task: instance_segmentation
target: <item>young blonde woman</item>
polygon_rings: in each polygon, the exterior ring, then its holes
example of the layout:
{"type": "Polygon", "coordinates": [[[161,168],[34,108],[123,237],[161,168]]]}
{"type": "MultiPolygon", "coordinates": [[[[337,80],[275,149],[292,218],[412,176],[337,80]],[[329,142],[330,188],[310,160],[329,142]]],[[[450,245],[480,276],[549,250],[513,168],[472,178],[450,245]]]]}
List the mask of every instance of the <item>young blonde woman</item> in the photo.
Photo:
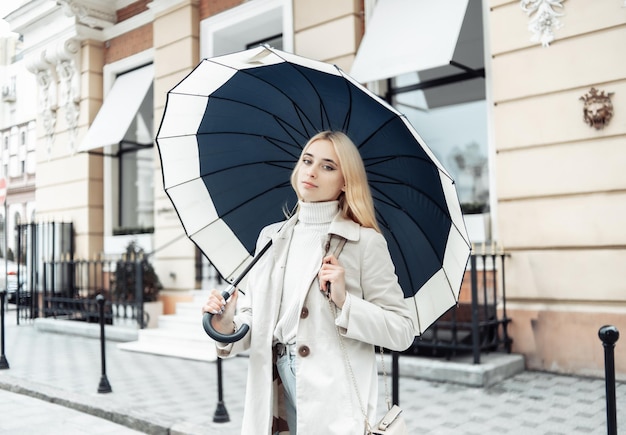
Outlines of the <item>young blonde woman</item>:
{"type": "Polygon", "coordinates": [[[363,435],[365,428],[364,410],[371,424],[376,420],[378,389],[375,345],[402,352],[412,344],[414,327],[385,241],[378,227],[364,165],[357,149],[344,133],[326,131],[316,135],[306,144],[291,176],[291,183],[299,199],[297,210],[288,221],[270,225],[262,230],[257,243],[258,250],[271,239],[273,244],[248,275],[246,296],[238,300],[236,291],[226,304],[219,291],[213,291],[202,311],[214,314],[211,325],[220,333],[230,334],[245,322],[251,329],[242,340],[231,344],[217,343],[218,356],[228,357],[247,350],[250,356],[242,434],[266,434],[285,433],[303,435],[331,434],[342,435],[363,435]],[[346,242],[337,259],[332,253],[338,239],[346,242]],[[350,359],[351,370],[345,365],[346,356],[350,359]],[[353,385],[358,384],[358,396],[353,385]]]}

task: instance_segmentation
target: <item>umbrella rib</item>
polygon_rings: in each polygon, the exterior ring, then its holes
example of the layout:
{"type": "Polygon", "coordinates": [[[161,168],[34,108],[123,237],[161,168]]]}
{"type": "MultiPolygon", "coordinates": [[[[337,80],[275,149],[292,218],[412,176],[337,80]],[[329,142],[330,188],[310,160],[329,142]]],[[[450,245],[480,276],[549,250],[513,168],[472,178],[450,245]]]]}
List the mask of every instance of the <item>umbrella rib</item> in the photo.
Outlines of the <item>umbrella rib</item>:
{"type": "Polygon", "coordinates": [[[217,170],[210,172],[205,172],[199,175],[203,177],[215,175],[224,172],[234,169],[239,168],[250,166],[255,166],[259,165],[268,166],[272,166],[285,169],[290,169],[278,163],[287,163],[291,164],[295,163],[291,161],[286,161],[274,160],[276,161],[253,162],[240,164],[227,167],[223,167],[217,170]]]}
{"type": "MultiPolygon", "coordinates": [[[[322,130],[330,129],[330,124],[328,114],[322,98],[317,89],[313,84],[309,78],[303,74],[299,69],[295,67],[295,64],[289,61],[279,54],[272,50],[271,50],[274,54],[281,59],[293,69],[298,74],[306,81],[307,81],[317,96],[320,104],[320,117],[322,120],[322,130]]],[[[288,99],[291,100],[295,107],[295,102],[291,98],[287,96],[288,99]]],[[[310,68],[300,65],[300,67],[310,69],[310,68]]],[[[309,137],[313,135],[309,133],[309,137]]],[[[312,122],[311,125],[315,125],[312,122]]]]}
{"type": "MultiPolygon", "coordinates": [[[[293,144],[284,141],[274,137],[270,137],[266,135],[262,135],[253,133],[248,133],[233,131],[210,131],[212,132],[207,132],[192,134],[187,136],[201,137],[205,137],[213,135],[226,135],[249,136],[259,138],[259,137],[264,139],[272,145],[297,159],[299,157],[301,149],[298,145],[294,146],[293,144]],[[286,147],[293,148],[297,148],[297,154],[294,154],[286,147]]],[[[290,135],[295,143],[298,144],[298,142],[292,135],[290,135]]],[[[285,130],[288,135],[290,133],[285,130]]]]}
{"type": "Polygon", "coordinates": [[[219,218],[198,229],[194,234],[195,234],[206,228],[218,220],[223,218],[244,205],[251,202],[260,197],[264,195],[271,190],[283,188],[290,186],[290,182],[282,182],[271,187],[263,191],[262,191],[255,195],[250,197],[246,201],[240,202],[234,207],[227,211],[220,213],[219,218]]]}
{"type": "Polygon", "coordinates": [[[373,172],[370,172],[371,174],[386,178],[386,181],[370,181],[370,187],[380,193],[384,196],[389,199],[389,204],[394,206],[395,208],[402,209],[403,207],[395,201],[391,200],[391,198],[380,189],[376,187],[377,184],[382,185],[399,185],[404,186],[421,195],[428,198],[429,202],[433,204],[443,213],[449,217],[449,211],[441,205],[437,203],[432,196],[428,194],[423,190],[417,188],[409,184],[403,182],[397,179],[381,174],[373,172]]]}
{"type": "Polygon", "coordinates": [[[389,200],[387,204],[391,205],[395,208],[399,209],[403,209],[402,205],[393,200],[386,194],[381,189],[377,188],[376,184],[382,185],[386,184],[391,185],[401,185],[406,187],[428,199],[430,203],[434,205],[444,214],[450,218],[450,215],[447,210],[447,209],[443,207],[434,200],[431,195],[429,195],[422,190],[417,189],[410,185],[404,183],[400,183],[391,181],[378,181],[376,182],[370,182],[371,189],[379,193],[389,200]]]}
{"type": "Polygon", "coordinates": [[[223,167],[218,170],[211,172],[205,172],[201,174],[197,177],[187,180],[185,180],[177,184],[173,184],[167,187],[165,190],[168,191],[171,189],[184,185],[188,183],[196,180],[199,178],[210,176],[220,173],[228,171],[233,169],[240,168],[247,166],[254,166],[259,164],[277,167],[279,168],[292,170],[292,168],[285,165],[279,163],[283,163],[291,165],[295,165],[295,162],[286,160],[284,161],[276,160],[274,161],[252,162],[248,163],[235,165],[227,167],[223,167]]]}
{"type": "MultiPolygon", "coordinates": [[[[297,103],[287,94],[283,90],[272,83],[252,74],[247,70],[243,69],[239,69],[211,60],[214,63],[234,70],[239,73],[247,75],[268,85],[276,90],[292,103],[292,106],[297,109],[297,103]]],[[[294,67],[294,63],[287,60],[269,47],[265,47],[268,49],[276,56],[283,60],[283,62],[291,67],[309,83],[316,94],[325,115],[324,123],[328,125],[328,117],[322,100],[316,88],[306,76],[301,73],[298,69],[294,67]]],[[[309,132],[304,122],[301,127],[306,131],[309,137],[313,135],[313,133],[309,132]]],[[[311,127],[315,125],[306,115],[305,118],[311,127]]],[[[253,108],[257,106],[249,105],[253,108]]],[[[302,68],[308,68],[301,65],[302,68]]],[[[212,99],[217,97],[208,97],[212,99]]],[[[299,114],[303,112],[298,110],[299,114]]],[[[275,116],[273,118],[281,119],[275,116]]],[[[302,122],[302,119],[299,115],[299,118],[302,122]]],[[[295,126],[293,130],[297,130],[295,126]]]]}
{"type": "MultiPolygon", "coordinates": [[[[378,192],[385,197],[389,201],[384,201],[380,199],[376,199],[382,202],[395,208],[402,209],[395,201],[391,200],[388,195],[384,194],[380,189],[373,188],[378,192]]],[[[381,217],[380,221],[385,224],[383,225],[393,237],[394,241],[398,242],[394,232],[389,224],[382,218],[382,214],[378,213],[381,217]]],[[[407,214],[411,221],[419,228],[422,233],[425,233],[420,223],[409,214],[407,214]]],[[[437,255],[437,252],[431,240],[427,237],[424,238],[427,240],[429,246],[431,247],[431,251],[437,255]]],[[[439,260],[444,261],[441,257],[439,260]]]]}
{"type": "MultiPolygon", "coordinates": [[[[281,129],[289,136],[290,136],[294,143],[299,143],[299,140],[293,136],[291,132],[284,127],[288,126],[295,131],[299,131],[298,127],[293,125],[277,115],[276,114],[256,105],[230,98],[215,96],[210,96],[209,99],[225,101],[246,106],[264,113],[276,120],[281,129]]],[[[303,112],[299,110],[297,105],[293,99],[292,99],[278,88],[270,83],[258,77],[248,73],[242,72],[253,77],[258,80],[267,84],[283,94],[291,103],[293,108],[296,112],[300,121],[300,128],[305,131],[308,130],[302,116],[303,112]]],[[[305,116],[306,121],[311,125],[314,124],[305,116]]],[[[271,140],[279,141],[279,139],[272,137],[271,140]]],[[[212,132],[210,133],[198,133],[201,134],[211,134],[217,132],[212,132]]],[[[241,135],[246,133],[237,133],[241,135]]],[[[270,138],[264,135],[262,136],[264,137],[270,138]]]]}
{"type": "Polygon", "coordinates": [[[454,180],[445,170],[441,170],[441,169],[434,161],[427,157],[413,155],[407,154],[399,154],[391,156],[381,157],[364,158],[363,160],[366,167],[367,168],[383,163],[389,162],[390,161],[404,158],[408,159],[412,159],[421,160],[430,164],[436,168],[439,173],[443,175],[454,184],[454,180]]]}
{"type": "MultiPolygon", "coordinates": [[[[387,175],[371,171],[368,172],[390,180],[388,181],[378,181],[369,183],[372,190],[374,190],[389,200],[386,201],[379,200],[393,207],[400,209],[402,208],[400,204],[393,200],[381,190],[376,187],[375,184],[394,184],[406,186],[414,191],[418,192],[429,199],[429,201],[437,207],[441,212],[450,217],[449,210],[439,204],[429,195],[422,191],[417,189],[412,186],[402,182],[387,175]]],[[[449,220],[459,234],[463,234],[463,232],[456,223],[451,219],[449,220]]],[[[454,183],[454,180],[449,177],[444,172],[444,175],[454,183]]],[[[470,246],[464,236],[463,238],[466,244],[470,246]]]]}
{"type": "MultiPolygon", "coordinates": [[[[385,227],[392,238],[396,245],[400,245],[399,241],[395,233],[391,230],[389,225],[387,221],[383,218],[382,214],[377,212],[378,218],[379,223],[383,224],[383,227],[385,227]]],[[[413,290],[413,279],[411,274],[408,274],[409,283],[410,289],[413,290]]],[[[401,259],[404,266],[408,271],[409,266],[403,255],[401,259]]]]}

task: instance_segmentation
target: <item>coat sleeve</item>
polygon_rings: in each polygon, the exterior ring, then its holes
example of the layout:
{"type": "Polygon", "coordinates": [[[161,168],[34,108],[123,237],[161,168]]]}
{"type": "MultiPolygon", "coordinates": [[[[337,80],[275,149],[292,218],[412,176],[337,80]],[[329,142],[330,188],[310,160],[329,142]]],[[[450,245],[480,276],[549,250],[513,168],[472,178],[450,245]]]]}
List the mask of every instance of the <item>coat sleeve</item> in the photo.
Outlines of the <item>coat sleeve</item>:
{"type": "MultiPolygon", "coordinates": [[[[249,325],[252,329],[252,291],[251,289],[254,285],[254,268],[246,279],[246,283],[250,284],[250,289],[246,291],[245,295],[240,293],[238,299],[237,312],[234,318],[235,327],[239,328],[244,324],[249,325]]],[[[234,356],[249,349],[251,344],[251,329],[240,341],[228,344],[224,343],[216,343],[217,355],[223,358],[234,356]]],[[[256,252],[260,251],[270,239],[270,234],[276,231],[273,224],[262,230],[257,240],[256,247],[256,252]]]]}
{"type": "Polygon", "coordinates": [[[362,298],[357,297],[352,293],[350,306],[347,318],[347,324],[345,328],[340,328],[345,337],[354,339],[396,351],[402,351],[406,349],[414,342],[414,327],[410,309],[405,300],[403,292],[399,285],[394,266],[384,237],[374,230],[364,229],[358,242],[360,257],[360,281],[362,298]]]}

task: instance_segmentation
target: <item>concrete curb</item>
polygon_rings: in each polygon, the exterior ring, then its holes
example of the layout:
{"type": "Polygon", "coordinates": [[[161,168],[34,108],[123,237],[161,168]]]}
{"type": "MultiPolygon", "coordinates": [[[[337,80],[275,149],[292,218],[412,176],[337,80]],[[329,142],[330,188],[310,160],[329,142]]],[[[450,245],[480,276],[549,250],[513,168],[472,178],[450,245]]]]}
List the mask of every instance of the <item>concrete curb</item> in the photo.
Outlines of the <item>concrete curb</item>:
{"type": "MultiPolygon", "coordinates": [[[[50,318],[36,318],[34,321],[35,328],[39,331],[59,333],[69,335],[73,335],[100,339],[100,325],[96,323],[90,323],[50,318]]],[[[111,341],[125,342],[136,341],[138,337],[138,329],[131,327],[124,327],[109,325],[105,325],[105,339],[111,341]]]]}
{"type": "Polygon", "coordinates": [[[525,367],[525,361],[523,355],[491,353],[493,354],[482,354],[480,364],[473,364],[472,356],[458,357],[450,361],[434,359],[407,357],[401,357],[399,361],[400,377],[410,377],[423,380],[453,383],[475,387],[488,387],[524,371],[525,367]]]}

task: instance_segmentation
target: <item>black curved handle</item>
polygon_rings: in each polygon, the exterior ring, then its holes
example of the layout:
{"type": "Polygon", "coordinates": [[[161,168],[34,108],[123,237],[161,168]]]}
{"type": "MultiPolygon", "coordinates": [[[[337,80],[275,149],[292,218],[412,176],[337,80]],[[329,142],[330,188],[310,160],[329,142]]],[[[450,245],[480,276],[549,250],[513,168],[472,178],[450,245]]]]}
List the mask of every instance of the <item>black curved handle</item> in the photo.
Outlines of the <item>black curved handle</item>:
{"type": "MultiPolygon", "coordinates": [[[[203,316],[203,326],[206,332],[210,337],[218,342],[225,343],[232,343],[240,340],[248,333],[250,326],[247,324],[243,324],[234,334],[224,334],[220,333],[214,329],[211,322],[213,314],[209,313],[205,313],[203,316]]],[[[262,249],[257,254],[244,270],[231,284],[226,290],[222,292],[222,295],[226,301],[237,290],[236,287],[250,270],[269,249],[273,242],[271,238],[262,249]]]]}
{"type": "MultiPolygon", "coordinates": [[[[249,324],[243,324],[235,333],[231,334],[223,334],[215,330],[212,324],[212,319],[215,314],[208,313],[204,313],[203,318],[203,326],[206,333],[213,339],[218,342],[223,343],[232,343],[241,340],[247,333],[249,329],[249,324]]],[[[228,300],[232,293],[226,290],[222,294],[225,300],[228,300]]],[[[236,292],[236,289],[231,286],[230,289],[236,292]]]]}

